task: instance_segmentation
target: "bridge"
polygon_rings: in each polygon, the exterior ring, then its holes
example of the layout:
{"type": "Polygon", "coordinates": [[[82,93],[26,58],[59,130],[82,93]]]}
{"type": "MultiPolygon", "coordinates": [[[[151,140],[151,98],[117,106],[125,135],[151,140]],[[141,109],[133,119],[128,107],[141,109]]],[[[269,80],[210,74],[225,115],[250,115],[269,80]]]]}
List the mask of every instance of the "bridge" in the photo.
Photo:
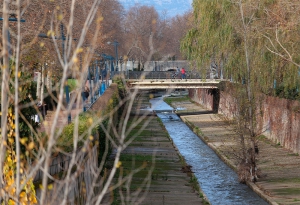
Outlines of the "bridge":
{"type": "Polygon", "coordinates": [[[206,76],[201,75],[199,72],[195,72],[187,71],[186,75],[186,79],[181,79],[181,74],[178,74],[174,71],[152,71],[148,72],[138,71],[124,71],[122,72],[112,72],[111,77],[118,75],[123,75],[127,80],[128,86],[132,89],[177,89],[200,88],[208,88],[212,89],[214,88],[218,88],[218,84],[222,81],[225,81],[222,79],[211,79],[206,76]]]}
{"type": "Polygon", "coordinates": [[[219,81],[207,79],[202,80],[200,79],[196,80],[194,79],[184,80],[186,79],[180,80],[160,79],[152,80],[146,79],[142,79],[140,80],[129,80],[127,81],[128,85],[131,89],[178,89],[199,88],[211,88],[209,89],[218,88],[219,81]]]}

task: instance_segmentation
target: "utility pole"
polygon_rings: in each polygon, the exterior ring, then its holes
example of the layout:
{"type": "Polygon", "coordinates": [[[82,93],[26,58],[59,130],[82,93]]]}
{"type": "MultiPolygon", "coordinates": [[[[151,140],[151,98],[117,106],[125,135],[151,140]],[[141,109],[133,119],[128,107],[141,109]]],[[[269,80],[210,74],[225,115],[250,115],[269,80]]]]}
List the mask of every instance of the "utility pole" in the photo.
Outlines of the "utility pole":
{"type": "Polygon", "coordinates": [[[115,39],[113,43],[109,42],[106,43],[109,44],[113,44],[115,48],[115,52],[116,62],[116,71],[118,71],[118,49],[119,41],[118,43],[115,39]]]}
{"type": "Polygon", "coordinates": [[[115,40],[114,42],[116,57],[116,71],[118,71],[118,47],[119,43],[115,40]]]}

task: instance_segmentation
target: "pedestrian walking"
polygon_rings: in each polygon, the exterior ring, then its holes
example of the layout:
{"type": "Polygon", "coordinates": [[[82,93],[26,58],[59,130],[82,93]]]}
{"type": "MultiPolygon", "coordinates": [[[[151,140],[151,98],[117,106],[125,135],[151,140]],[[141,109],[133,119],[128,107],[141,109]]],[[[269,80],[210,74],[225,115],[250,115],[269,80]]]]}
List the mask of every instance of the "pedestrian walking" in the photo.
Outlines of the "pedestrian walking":
{"type": "Polygon", "coordinates": [[[86,85],[84,89],[83,96],[83,100],[84,102],[87,98],[88,100],[90,90],[87,85],[86,85]]]}
{"type": "Polygon", "coordinates": [[[181,69],[182,79],[186,79],[186,73],[185,68],[183,68],[181,69]]]}
{"type": "Polygon", "coordinates": [[[174,72],[171,76],[171,80],[175,80],[178,74],[176,73],[178,72],[174,72]]]}
{"type": "Polygon", "coordinates": [[[180,78],[179,73],[180,75],[180,69],[177,65],[177,67],[176,71],[178,78],[180,78]]]}

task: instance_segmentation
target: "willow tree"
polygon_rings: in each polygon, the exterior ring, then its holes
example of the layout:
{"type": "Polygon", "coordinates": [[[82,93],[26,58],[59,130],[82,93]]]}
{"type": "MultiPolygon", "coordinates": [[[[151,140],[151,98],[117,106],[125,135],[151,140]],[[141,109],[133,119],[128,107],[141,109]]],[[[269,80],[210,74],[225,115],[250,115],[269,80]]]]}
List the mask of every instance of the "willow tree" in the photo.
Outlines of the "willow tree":
{"type": "Polygon", "coordinates": [[[299,54],[300,50],[300,26],[300,20],[298,16],[300,10],[300,6],[298,0],[278,0],[274,1],[264,8],[265,19],[264,22],[264,26],[267,32],[263,33],[264,38],[268,40],[265,46],[269,52],[269,56],[270,55],[276,56],[277,62],[274,61],[274,69],[273,76],[277,83],[277,86],[281,86],[276,90],[281,89],[281,93],[277,93],[282,97],[294,99],[297,98],[299,99],[299,95],[297,91],[297,96],[291,96],[291,90],[299,90],[299,76],[300,58],[299,54]]]}
{"type": "Polygon", "coordinates": [[[215,61],[219,66],[230,56],[239,43],[238,39],[236,39],[234,35],[234,31],[232,25],[227,21],[231,18],[230,14],[233,8],[232,4],[228,1],[223,1],[215,0],[209,1],[199,0],[193,2],[194,16],[194,27],[190,29],[184,39],[182,40],[181,47],[182,52],[186,55],[187,59],[195,61],[197,67],[202,69],[203,73],[206,73],[206,68],[210,65],[211,61],[215,61]]]}
{"type": "Polygon", "coordinates": [[[292,9],[297,7],[294,0],[290,0],[287,4],[283,6],[283,1],[257,0],[215,0],[209,1],[201,0],[197,0],[193,2],[194,16],[194,27],[187,34],[181,44],[181,49],[186,55],[189,60],[195,61],[199,68],[203,68],[203,74],[207,72],[206,68],[214,61],[219,67],[224,68],[224,72],[228,79],[232,79],[234,83],[232,95],[236,103],[236,113],[234,113],[234,120],[241,140],[242,146],[240,173],[243,173],[241,177],[241,181],[251,180],[256,181],[256,165],[255,148],[257,148],[256,137],[262,132],[257,127],[256,120],[260,112],[259,107],[259,103],[261,99],[261,93],[272,94],[275,82],[284,84],[287,89],[297,85],[298,77],[298,69],[295,62],[297,59],[293,53],[299,49],[298,43],[293,38],[297,31],[297,26],[291,22],[285,22],[285,26],[280,28],[292,28],[295,30],[290,30],[278,29],[278,22],[288,19],[292,20],[295,14],[292,9]],[[293,51],[287,52],[287,47],[293,51]],[[279,36],[284,40],[278,41],[279,36]],[[287,10],[282,11],[281,6],[287,10]]]}

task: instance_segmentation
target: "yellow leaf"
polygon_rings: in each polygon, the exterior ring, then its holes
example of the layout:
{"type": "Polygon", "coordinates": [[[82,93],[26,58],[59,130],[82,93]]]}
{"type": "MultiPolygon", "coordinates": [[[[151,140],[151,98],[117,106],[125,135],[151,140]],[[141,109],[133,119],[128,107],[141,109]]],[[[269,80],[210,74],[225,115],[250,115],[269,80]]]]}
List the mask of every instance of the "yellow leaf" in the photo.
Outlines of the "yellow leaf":
{"type": "Polygon", "coordinates": [[[120,161],[116,164],[116,168],[119,168],[122,164],[122,162],[120,161]]]}
{"type": "Polygon", "coordinates": [[[32,201],[33,204],[37,204],[37,201],[35,197],[34,198],[32,201]]]}
{"type": "Polygon", "coordinates": [[[20,197],[22,198],[26,196],[26,193],[24,191],[20,193],[20,197]]]}
{"type": "Polygon", "coordinates": [[[89,136],[89,138],[91,141],[95,138],[93,136],[89,136]]]}
{"type": "Polygon", "coordinates": [[[8,162],[11,162],[12,160],[10,156],[8,156],[7,159],[8,162]]]}
{"type": "Polygon", "coordinates": [[[63,15],[61,14],[58,15],[58,19],[60,22],[63,18],[63,15]]]}
{"type": "Polygon", "coordinates": [[[73,60],[74,63],[76,63],[80,60],[76,57],[74,57],[73,60]]]}
{"type": "Polygon", "coordinates": [[[28,150],[32,150],[34,147],[34,142],[30,142],[27,147],[28,150]]]}
{"type": "Polygon", "coordinates": [[[93,119],[91,118],[89,118],[88,121],[89,124],[93,124],[93,119]]]}
{"type": "Polygon", "coordinates": [[[101,23],[99,22],[103,21],[104,18],[102,16],[98,18],[97,19],[97,23],[101,23]]]}
{"type": "Polygon", "coordinates": [[[21,72],[19,70],[18,74],[18,78],[22,77],[21,76],[21,72]]]}
{"type": "Polygon", "coordinates": [[[40,47],[44,47],[45,43],[44,45],[44,42],[41,42],[40,45],[40,47]]]}
{"type": "Polygon", "coordinates": [[[52,190],[53,188],[53,184],[49,184],[48,187],[49,190],[52,190]]]}
{"type": "Polygon", "coordinates": [[[9,177],[13,176],[13,172],[14,171],[10,170],[9,171],[7,174],[9,177]]]}
{"type": "Polygon", "coordinates": [[[77,49],[76,52],[77,54],[83,52],[83,48],[81,47],[77,49]]]}
{"type": "Polygon", "coordinates": [[[15,182],[11,179],[7,180],[7,186],[9,187],[15,182]]]}
{"type": "Polygon", "coordinates": [[[47,32],[47,36],[50,36],[54,35],[54,32],[51,30],[50,30],[47,32]]]}
{"type": "Polygon", "coordinates": [[[15,202],[11,199],[9,199],[8,204],[11,205],[15,205],[15,202]]]}
{"type": "Polygon", "coordinates": [[[27,139],[26,137],[21,139],[20,138],[20,143],[24,145],[26,143],[27,139]]]}

